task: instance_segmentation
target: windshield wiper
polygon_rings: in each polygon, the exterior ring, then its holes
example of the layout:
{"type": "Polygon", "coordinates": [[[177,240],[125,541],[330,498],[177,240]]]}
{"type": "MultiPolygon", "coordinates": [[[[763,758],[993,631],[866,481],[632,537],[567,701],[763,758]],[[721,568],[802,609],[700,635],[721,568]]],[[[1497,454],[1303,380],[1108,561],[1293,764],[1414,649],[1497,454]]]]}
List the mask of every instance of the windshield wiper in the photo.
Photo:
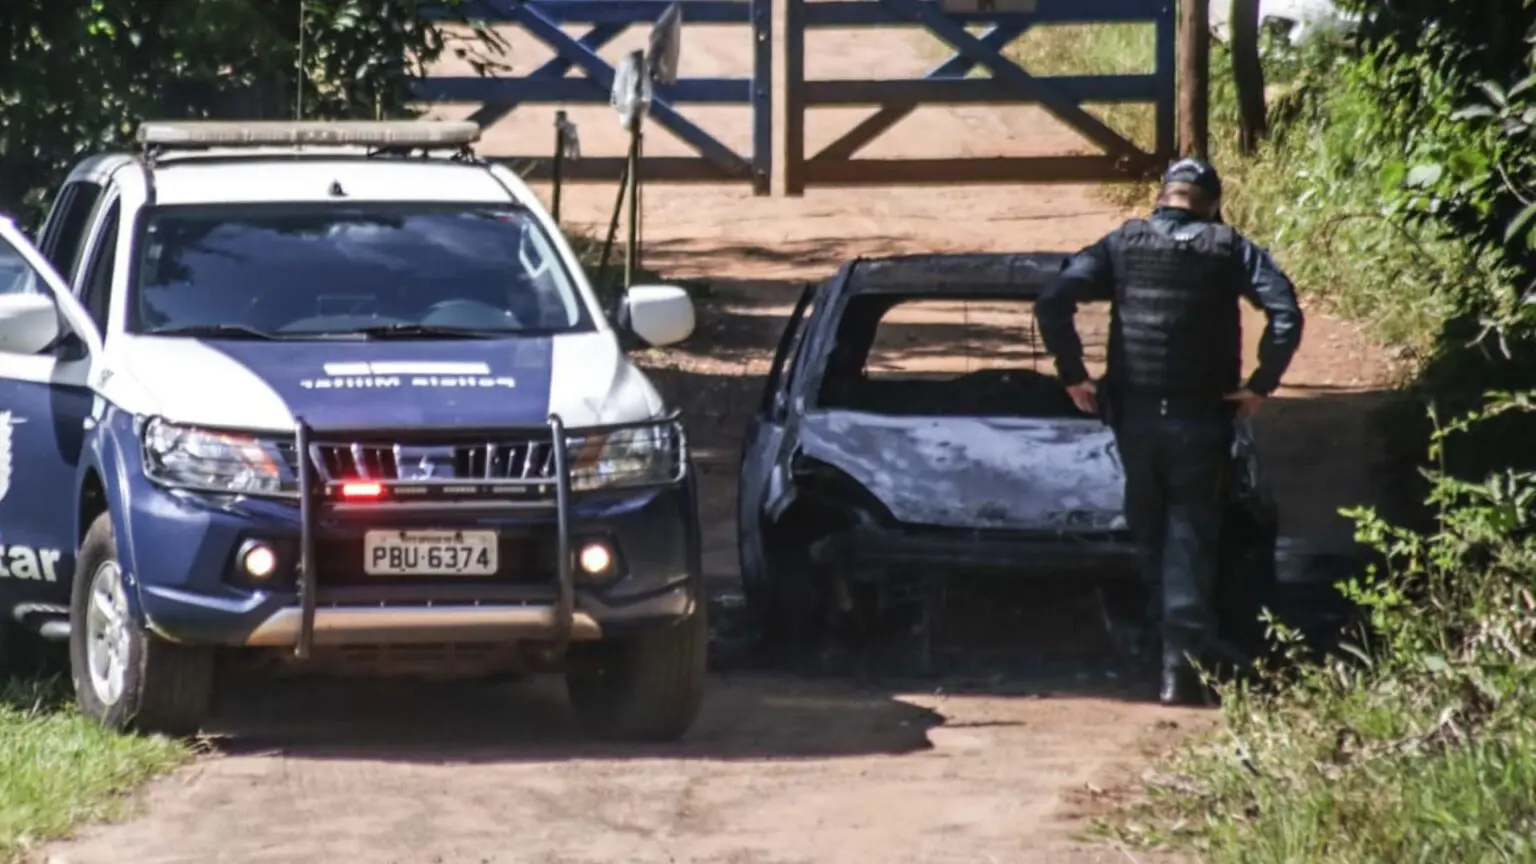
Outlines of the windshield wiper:
{"type": "Polygon", "coordinates": [[[284,335],[272,333],[240,324],[202,324],[176,327],[163,327],[146,331],[146,335],[159,336],[216,337],[227,338],[273,340],[285,338],[284,335]]]}
{"type": "Polygon", "coordinates": [[[512,334],[513,331],[503,330],[497,331],[458,327],[407,323],[392,324],[362,327],[347,331],[372,338],[439,338],[443,337],[479,339],[501,338],[512,334]]]}

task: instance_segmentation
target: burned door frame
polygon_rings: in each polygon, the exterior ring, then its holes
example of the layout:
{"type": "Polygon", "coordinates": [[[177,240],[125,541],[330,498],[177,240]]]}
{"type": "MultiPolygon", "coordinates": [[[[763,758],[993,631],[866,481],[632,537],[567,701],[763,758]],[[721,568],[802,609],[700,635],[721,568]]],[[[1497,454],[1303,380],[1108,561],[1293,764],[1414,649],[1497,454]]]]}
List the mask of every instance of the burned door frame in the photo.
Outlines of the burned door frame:
{"type": "MultiPolygon", "coordinates": [[[[816,328],[829,291],[829,282],[806,286],[789,317],[764,384],[763,393],[744,434],[738,483],[737,524],[739,564],[744,592],[751,592],[767,586],[766,552],[763,542],[763,517],[774,474],[780,472],[784,463],[781,453],[797,408],[792,396],[802,368],[810,335],[816,328]]],[[[845,266],[831,282],[844,280],[849,267],[845,266]]]]}

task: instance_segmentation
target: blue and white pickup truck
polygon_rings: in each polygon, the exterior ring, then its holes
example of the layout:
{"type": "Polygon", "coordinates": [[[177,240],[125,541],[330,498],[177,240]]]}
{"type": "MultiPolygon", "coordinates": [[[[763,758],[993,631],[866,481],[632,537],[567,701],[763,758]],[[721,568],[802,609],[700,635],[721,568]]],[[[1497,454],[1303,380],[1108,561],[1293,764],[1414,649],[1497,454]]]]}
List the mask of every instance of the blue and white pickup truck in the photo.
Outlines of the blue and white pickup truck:
{"type": "Polygon", "coordinates": [[[618,739],[673,739],[688,730],[702,701],[706,639],[696,490],[683,425],[620,347],[621,331],[655,347],[685,340],[695,325],[690,297],[676,286],[634,286],[611,311],[601,307],[570,245],[532,192],[513,172],[474,156],[475,124],[415,121],[398,123],[147,123],[139,131],[141,151],[90,157],[69,174],[34,245],[12,223],[0,220],[0,621],[13,648],[34,637],[68,639],[75,691],[82,711],[110,727],[189,734],[206,718],[214,683],[232,660],[271,661],[329,673],[477,677],[543,671],[564,672],[577,718],[596,735],[618,739]]]}

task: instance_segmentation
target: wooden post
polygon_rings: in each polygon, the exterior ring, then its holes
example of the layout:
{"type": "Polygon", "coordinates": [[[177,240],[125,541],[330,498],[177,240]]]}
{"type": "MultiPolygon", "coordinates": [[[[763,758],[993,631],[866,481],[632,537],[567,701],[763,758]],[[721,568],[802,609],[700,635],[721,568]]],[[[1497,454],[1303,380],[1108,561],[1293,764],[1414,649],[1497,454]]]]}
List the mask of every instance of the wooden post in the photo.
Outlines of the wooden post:
{"type": "Polygon", "coordinates": [[[1252,155],[1267,132],[1267,113],[1264,74],[1259,52],[1258,35],[1260,8],[1259,0],[1231,0],[1230,16],[1232,65],[1237,98],[1240,111],[1240,128],[1239,149],[1245,155],[1252,155]]]}
{"type": "Polygon", "coordinates": [[[1203,159],[1209,159],[1209,15],[1208,0],[1179,0],[1178,57],[1178,82],[1179,150],[1181,156],[1192,156],[1203,159]]]}

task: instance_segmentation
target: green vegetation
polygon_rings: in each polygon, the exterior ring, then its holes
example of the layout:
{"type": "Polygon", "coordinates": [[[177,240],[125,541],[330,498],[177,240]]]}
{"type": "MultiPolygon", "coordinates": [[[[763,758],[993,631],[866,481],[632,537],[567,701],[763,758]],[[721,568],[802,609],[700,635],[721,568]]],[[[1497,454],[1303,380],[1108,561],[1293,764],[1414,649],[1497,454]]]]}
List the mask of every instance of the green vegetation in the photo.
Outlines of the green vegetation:
{"type": "Polygon", "coordinates": [[[481,69],[498,66],[506,44],[482,26],[454,38],[422,18],[423,8],[454,6],[463,0],[210,0],[7,0],[0,28],[0,166],[0,209],[34,226],[70,164],[89,153],[126,146],[144,118],[292,118],[298,110],[308,119],[406,117],[410,76],[450,49],[481,69]]]}
{"type": "Polygon", "coordinates": [[[124,794],[149,777],[184,763],[192,754],[188,746],[165,739],[115,735],[67,708],[67,686],[53,682],[0,684],[0,861],[17,860],[37,843],[66,834],[79,821],[116,816],[127,801],[124,794]]]}
{"type": "Polygon", "coordinates": [[[1442,466],[1431,474],[1437,526],[1422,534],[1389,525],[1367,511],[1357,512],[1362,537],[1386,556],[1389,564],[1347,586],[1346,593],[1366,611],[1370,626],[1321,663],[1304,660],[1296,636],[1276,626],[1282,656],[1251,682],[1226,687],[1223,731],[1180,752],[1151,785],[1150,801],[1104,829],[1125,842],[1192,847],[1217,862],[1499,862],[1536,860],[1536,659],[1529,653],[1536,634],[1536,535],[1532,532],[1536,474],[1507,469],[1473,485],[1443,470],[1446,445],[1494,416],[1529,415],[1534,406],[1529,396],[1499,396],[1483,408],[1434,429],[1429,455],[1442,466]]]}
{"type": "MultiPolygon", "coordinates": [[[[1375,0],[1376,15],[1356,43],[1291,48],[1271,40],[1266,59],[1274,134],[1254,159],[1236,155],[1236,104],[1224,47],[1213,49],[1213,154],[1228,183],[1227,218],[1276,253],[1313,305],[1366,322],[1377,339],[1416,361],[1415,393],[1432,421],[1396,424],[1416,450],[1427,442],[1428,517],[1419,531],[1389,524],[1371,511],[1354,512],[1361,538],[1388,562],[1344,589],[1367,619],[1334,657],[1304,657],[1296,634],[1274,626],[1280,659],[1224,691],[1224,729],[1171,757],[1151,785],[1149,801],[1104,828],[1125,843],[1187,847],[1220,862],[1536,861],[1536,631],[1536,532],[1531,531],[1536,492],[1532,455],[1536,358],[1531,339],[1536,306],[1530,299],[1536,219],[1536,60],[1528,40],[1536,15],[1522,0],[1375,0]]],[[[1150,69],[1153,44],[1149,29],[1064,28],[1017,45],[1022,60],[1041,73],[1088,73],[1150,69]]],[[[1150,138],[1150,117],[1116,106],[1099,115],[1143,142],[1150,138]]],[[[1105,190],[1122,202],[1146,204],[1149,188],[1105,190]]]]}

